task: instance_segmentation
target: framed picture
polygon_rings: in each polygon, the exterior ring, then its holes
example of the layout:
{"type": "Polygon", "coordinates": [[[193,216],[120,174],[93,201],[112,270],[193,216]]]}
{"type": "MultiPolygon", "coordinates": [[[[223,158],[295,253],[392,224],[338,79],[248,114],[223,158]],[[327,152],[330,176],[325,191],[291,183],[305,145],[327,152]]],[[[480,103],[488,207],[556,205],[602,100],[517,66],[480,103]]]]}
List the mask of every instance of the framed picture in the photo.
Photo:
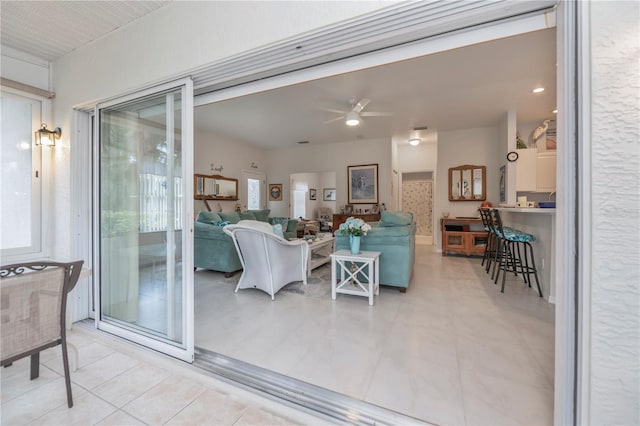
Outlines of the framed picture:
{"type": "Polygon", "coordinates": [[[316,189],[309,189],[309,196],[310,200],[316,200],[317,198],[317,196],[316,189]]]}
{"type": "Polygon", "coordinates": [[[334,188],[324,188],[323,191],[323,201],[335,201],[336,199],[336,189],[334,188]]]}
{"type": "Polygon", "coordinates": [[[353,205],[349,204],[346,204],[344,207],[344,214],[353,214],[354,212],[353,205]]]}
{"type": "Polygon", "coordinates": [[[282,184],[269,184],[269,201],[282,201],[282,184]]]}
{"type": "Polygon", "coordinates": [[[378,164],[370,164],[368,165],[348,166],[348,203],[353,204],[378,204],[378,164]]]}

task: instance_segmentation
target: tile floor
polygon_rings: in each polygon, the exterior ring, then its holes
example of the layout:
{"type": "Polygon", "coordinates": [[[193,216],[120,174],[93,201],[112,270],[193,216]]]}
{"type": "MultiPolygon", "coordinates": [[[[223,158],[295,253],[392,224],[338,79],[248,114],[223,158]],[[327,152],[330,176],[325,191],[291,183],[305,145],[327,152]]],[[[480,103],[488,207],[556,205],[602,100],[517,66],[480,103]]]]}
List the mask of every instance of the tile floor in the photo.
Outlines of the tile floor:
{"type": "Polygon", "coordinates": [[[409,290],[403,294],[392,288],[382,288],[374,306],[370,307],[365,298],[339,294],[337,300],[312,298],[289,292],[280,292],[273,303],[267,294],[257,290],[241,290],[236,295],[232,284],[212,286],[210,280],[217,272],[197,271],[195,280],[196,346],[207,349],[433,423],[455,425],[540,425],[553,424],[554,315],[554,307],[524,285],[520,278],[510,277],[503,295],[480,266],[480,259],[439,255],[433,246],[417,245],[414,273],[409,290]]]}
{"type": "MultiPolygon", "coordinates": [[[[486,276],[477,258],[442,256],[431,246],[417,245],[413,280],[406,294],[384,287],[372,308],[365,299],[341,294],[336,301],[306,297],[290,292],[280,292],[273,303],[265,293],[247,289],[234,294],[232,286],[211,286],[207,279],[215,272],[196,272],[196,345],[430,422],[455,425],[539,425],[553,423],[554,308],[515,278],[510,278],[504,295],[486,276]]],[[[183,363],[76,325],[68,338],[78,350],[78,369],[72,373],[75,408],[67,409],[59,346],[42,353],[40,379],[28,381],[28,359],[1,370],[1,425],[43,424],[53,425],[88,424],[119,425],[158,424],[322,424],[322,420],[212,378],[183,363]]]]}
{"type": "Polygon", "coordinates": [[[5,425],[191,425],[264,425],[325,424],[322,420],[240,389],[206,375],[197,368],[76,324],[68,337],[78,353],[77,370],[71,373],[74,407],[69,409],[67,405],[60,347],[51,348],[41,354],[40,378],[29,381],[29,359],[22,359],[10,367],[1,369],[1,391],[0,424],[5,425]]]}

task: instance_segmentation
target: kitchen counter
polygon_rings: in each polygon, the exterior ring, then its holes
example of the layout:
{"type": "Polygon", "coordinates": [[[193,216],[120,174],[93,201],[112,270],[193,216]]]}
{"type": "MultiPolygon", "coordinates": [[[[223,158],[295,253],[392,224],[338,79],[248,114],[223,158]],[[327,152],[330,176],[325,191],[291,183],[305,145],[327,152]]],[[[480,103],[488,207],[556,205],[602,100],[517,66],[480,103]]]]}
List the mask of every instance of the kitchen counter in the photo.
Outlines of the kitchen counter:
{"type": "Polygon", "coordinates": [[[555,271],[555,208],[509,208],[501,207],[499,208],[504,226],[512,227],[535,236],[536,240],[532,245],[537,269],[544,298],[550,303],[555,303],[556,294],[555,271]]]}
{"type": "Polygon", "coordinates": [[[523,208],[517,207],[513,208],[503,207],[498,207],[497,210],[502,211],[514,212],[523,213],[528,213],[551,214],[555,214],[556,208],[523,208]]]}

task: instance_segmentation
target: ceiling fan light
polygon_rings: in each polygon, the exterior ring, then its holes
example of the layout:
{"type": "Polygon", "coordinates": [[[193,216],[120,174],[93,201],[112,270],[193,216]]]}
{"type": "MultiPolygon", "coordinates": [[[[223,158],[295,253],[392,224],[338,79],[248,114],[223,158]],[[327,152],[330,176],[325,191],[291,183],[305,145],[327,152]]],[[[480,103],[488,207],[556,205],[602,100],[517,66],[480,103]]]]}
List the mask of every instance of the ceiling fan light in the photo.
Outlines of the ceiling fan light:
{"type": "Polygon", "coordinates": [[[408,141],[410,145],[415,146],[419,145],[421,141],[419,138],[412,138],[408,141]]]}
{"type": "Polygon", "coordinates": [[[358,114],[354,111],[351,111],[346,114],[346,119],[345,124],[349,126],[356,126],[360,124],[360,118],[358,114]]]}

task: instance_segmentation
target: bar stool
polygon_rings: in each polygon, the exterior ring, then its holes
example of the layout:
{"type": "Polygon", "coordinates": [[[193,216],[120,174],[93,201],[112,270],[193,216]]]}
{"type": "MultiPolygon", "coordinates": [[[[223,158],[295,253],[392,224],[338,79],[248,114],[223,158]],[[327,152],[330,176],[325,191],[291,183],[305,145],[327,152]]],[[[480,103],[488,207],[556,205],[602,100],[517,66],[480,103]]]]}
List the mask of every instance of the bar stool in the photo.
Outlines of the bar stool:
{"type": "Polygon", "coordinates": [[[516,229],[503,226],[499,211],[494,208],[491,212],[492,221],[498,240],[498,245],[495,259],[498,263],[497,268],[497,274],[493,282],[497,284],[501,269],[503,271],[501,291],[504,293],[507,272],[512,272],[517,276],[518,272],[522,274],[524,282],[531,288],[531,276],[533,273],[539,294],[542,298],[542,291],[540,285],[531,242],[535,241],[535,236],[516,229]]]}
{"type": "Polygon", "coordinates": [[[497,236],[496,236],[491,217],[490,208],[481,208],[478,209],[482,220],[484,229],[487,233],[487,244],[486,244],[481,265],[484,265],[486,260],[485,272],[488,273],[491,267],[492,262],[495,257],[497,244],[497,236]]]}

